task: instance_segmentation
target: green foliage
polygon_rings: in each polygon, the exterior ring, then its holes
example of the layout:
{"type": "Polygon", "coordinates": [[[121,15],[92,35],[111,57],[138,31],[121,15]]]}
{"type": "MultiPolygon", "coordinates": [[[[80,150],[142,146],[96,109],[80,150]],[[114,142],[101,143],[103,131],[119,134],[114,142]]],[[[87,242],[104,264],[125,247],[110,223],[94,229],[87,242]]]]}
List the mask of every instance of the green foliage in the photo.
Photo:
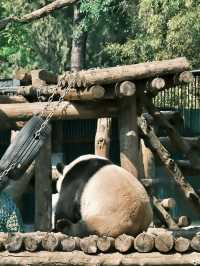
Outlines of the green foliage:
{"type": "MultiPolygon", "coordinates": [[[[45,68],[60,73],[70,68],[70,58],[72,38],[77,38],[81,32],[88,32],[87,44],[86,63],[87,67],[108,66],[119,64],[129,64],[153,60],[157,60],[176,57],[177,56],[185,56],[192,61],[193,68],[200,66],[200,9],[199,0],[137,0],[133,1],[129,0],[81,0],[79,3],[79,8],[82,15],[81,21],[76,28],[73,28],[73,7],[69,7],[56,12],[49,16],[29,24],[21,25],[11,25],[4,30],[0,32],[0,77],[11,76],[12,70],[18,67],[33,68],[45,68]]],[[[33,1],[29,0],[1,0],[0,5],[0,19],[12,15],[23,15],[49,3],[53,0],[37,0],[33,1]]]]}
{"type": "Polygon", "coordinates": [[[185,56],[190,59],[194,68],[199,67],[200,63],[199,42],[200,44],[200,23],[199,25],[200,9],[199,0],[140,0],[138,7],[138,16],[134,16],[133,19],[134,29],[138,28],[136,33],[134,30],[127,40],[121,45],[118,43],[108,43],[104,51],[115,63],[136,63],[151,60],[158,60],[180,56],[185,56]]]}

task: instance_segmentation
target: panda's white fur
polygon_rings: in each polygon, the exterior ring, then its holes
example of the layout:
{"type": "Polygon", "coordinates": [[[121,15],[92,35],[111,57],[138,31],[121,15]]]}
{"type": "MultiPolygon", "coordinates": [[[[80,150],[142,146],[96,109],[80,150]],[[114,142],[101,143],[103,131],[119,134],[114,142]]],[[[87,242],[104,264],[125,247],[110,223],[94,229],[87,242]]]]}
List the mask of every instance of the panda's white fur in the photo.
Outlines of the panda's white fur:
{"type": "MultiPolygon", "coordinates": [[[[89,231],[102,235],[117,236],[123,233],[126,233],[134,235],[146,229],[152,220],[152,211],[147,193],[139,181],[134,176],[124,169],[114,164],[108,164],[99,169],[88,181],[85,185],[80,199],[81,213],[82,220],[83,220],[89,229],[89,231]]],[[[84,160],[100,158],[98,159],[108,160],[103,157],[89,154],[81,156],[72,162],[64,168],[62,178],[58,181],[57,188],[59,193],[61,188],[63,179],[69,170],[78,163],[84,160]]]]}
{"type": "Polygon", "coordinates": [[[62,184],[62,182],[65,176],[69,171],[71,169],[77,164],[82,161],[92,159],[98,159],[98,158],[100,159],[107,160],[107,159],[101,156],[96,155],[92,154],[88,154],[86,155],[82,155],[77,158],[70,163],[64,167],[63,172],[63,173],[58,180],[56,185],[57,191],[59,194],[62,184]]]}

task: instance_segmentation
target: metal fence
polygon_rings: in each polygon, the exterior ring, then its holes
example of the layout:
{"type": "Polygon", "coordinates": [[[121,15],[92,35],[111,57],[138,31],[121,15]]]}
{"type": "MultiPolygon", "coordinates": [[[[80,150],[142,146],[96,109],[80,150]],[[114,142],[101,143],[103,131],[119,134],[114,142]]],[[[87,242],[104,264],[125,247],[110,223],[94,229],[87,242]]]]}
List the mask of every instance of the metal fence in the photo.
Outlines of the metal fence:
{"type": "Polygon", "coordinates": [[[194,81],[188,85],[180,85],[161,92],[156,96],[154,100],[154,104],[158,107],[163,110],[179,110],[184,120],[184,126],[182,134],[188,136],[200,135],[200,70],[194,70],[192,72],[194,76],[194,81]]]}

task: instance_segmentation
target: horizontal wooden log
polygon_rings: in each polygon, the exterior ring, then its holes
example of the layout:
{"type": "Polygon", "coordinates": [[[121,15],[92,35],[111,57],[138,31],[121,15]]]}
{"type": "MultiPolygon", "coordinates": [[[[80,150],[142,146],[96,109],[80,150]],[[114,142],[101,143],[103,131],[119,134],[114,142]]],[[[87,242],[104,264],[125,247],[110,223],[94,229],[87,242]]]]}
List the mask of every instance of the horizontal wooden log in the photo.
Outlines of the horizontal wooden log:
{"type": "Polygon", "coordinates": [[[190,221],[189,217],[185,216],[180,216],[178,219],[178,226],[181,227],[186,227],[190,225],[190,221]]]}
{"type": "Polygon", "coordinates": [[[151,80],[147,81],[146,86],[147,90],[151,92],[150,93],[156,94],[160,91],[164,89],[166,85],[165,80],[162,78],[156,77],[158,78],[155,78],[151,80]]]}
{"type": "Polygon", "coordinates": [[[189,202],[191,206],[198,216],[200,215],[200,198],[191,185],[186,179],[183,175],[181,171],[175,162],[171,157],[171,156],[168,152],[160,142],[158,137],[156,135],[153,128],[143,116],[138,119],[138,124],[142,132],[148,139],[152,148],[157,154],[160,159],[163,163],[166,169],[173,178],[182,193],[189,202]]]}
{"type": "Polygon", "coordinates": [[[29,72],[31,73],[32,83],[33,86],[39,86],[49,84],[57,84],[58,80],[58,75],[55,74],[44,69],[36,69],[29,72]]]}
{"type": "Polygon", "coordinates": [[[134,248],[139,252],[144,253],[151,252],[154,248],[154,239],[155,237],[153,235],[145,233],[146,232],[144,232],[140,234],[135,238],[134,243],[134,248]]]}
{"type": "Polygon", "coordinates": [[[80,240],[80,248],[84,253],[91,254],[96,254],[98,250],[97,247],[97,241],[98,237],[94,235],[90,235],[92,236],[85,237],[81,239],[80,240]]]}
{"type": "Polygon", "coordinates": [[[129,235],[123,234],[119,236],[115,239],[115,249],[122,253],[129,251],[133,246],[134,242],[134,237],[133,237],[129,235]]]}
{"type": "Polygon", "coordinates": [[[170,209],[175,208],[176,204],[176,202],[174,198],[165,198],[167,199],[163,199],[161,202],[161,205],[166,209],[170,209]]]}
{"type": "Polygon", "coordinates": [[[18,96],[10,96],[4,95],[0,95],[0,104],[4,104],[9,103],[9,104],[16,103],[24,103],[28,101],[25,99],[26,98],[20,95],[18,96]]]}
{"type": "Polygon", "coordinates": [[[136,90],[136,86],[133,82],[127,81],[125,81],[121,83],[116,85],[115,90],[116,96],[121,97],[127,96],[131,96],[135,94],[136,90]]]}
{"type": "MultiPolygon", "coordinates": [[[[43,115],[46,116],[53,110],[55,110],[54,115],[53,113],[52,119],[87,119],[103,117],[112,117],[117,115],[118,108],[116,103],[108,101],[107,102],[95,103],[89,103],[86,105],[82,105],[77,103],[67,102],[62,102],[58,107],[58,102],[52,102],[49,109],[43,115]]],[[[47,103],[43,103],[39,102],[40,103],[36,103],[10,104],[5,104],[0,106],[0,111],[6,115],[10,119],[16,121],[24,121],[29,119],[35,115],[40,115],[47,103]]]]}
{"type": "Polygon", "coordinates": [[[158,200],[154,195],[153,197],[153,205],[158,215],[158,217],[169,227],[167,228],[176,229],[178,228],[178,226],[174,220],[164,207],[162,205],[160,200],[158,200]]]}
{"type": "Polygon", "coordinates": [[[114,242],[115,242],[114,238],[105,236],[101,236],[103,237],[98,237],[97,241],[97,245],[98,249],[102,252],[107,252],[113,249],[114,247],[114,242]]]}
{"type": "Polygon", "coordinates": [[[176,239],[175,238],[174,244],[174,248],[176,251],[181,253],[189,251],[190,247],[190,240],[186,238],[180,237],[176,239]]]}
{"type": "MultiPolygon", "coordinates": [[[[192,148],[200,150],[200,137],[198,136],[196,137],[182,137],[182,140],[185,142],[192,148]]],[[[161,137],[159,138],[163,146],[171,153],[177,152],[176,148],[171,142],[169,137],[161,137]]]]}
{"type": "Polygon", "coordinates": [[[17,69],[15,72],[14,78],[20,81],[20,85],[27,85],[31,84],[32,80],[31,76],[30,71],[28,71],[24,69],[20,68],[21,69],[17,69]]]}
{"type": "Polygon", "coordinates": [[[130,265],[138,266],[142,266],[146,265],[151,266],[163,266],[176,265],[187,266],[198,265],[200,260],[200,256],[198,252],[195,252],[183,254],[176,253],[168,254],[162,254],[158,252],[146,253],[146,254],[134,252],[131,254],[124,254],[114,253],[110,254],[90,255],[85,254],[81,251],[69,252],[53,252],[41,251],[35,253],[25,252],[21,252],[14,255],[7,252],[1,252],[0,257],[1,265],[18,266],[36,266],[40,265],[47,266],[70,265],[79,266],[77,265],[86,266],[104,265],[111,266],[132,266],[130,265]]]}
{"type": "Polygon", "coordinates": [[[184,58],[177,58],[175,59],[167,60],[150,62],[131,65],[118,66],[114,67],[98,69],[90,69],[85,71],[81,71],[73,74],[73,73],[66,72],[65,77],[66,83],[72,83],[79,87],[87,87],[91,85],[98,84],[104,85],[105,84],[110,84],[128,80],[135,80],[154,77],[157,76],[161,76],[166,74],[179,73],[189,69],[189,62],[184,58]]]}
{"type": "Polygon", "coordinates": [[[157,250],[163,253],[167,253],[172,250],[172,249],[174,245],[174,240],[172,235],[167,233],[162,233],[164,234],[161,234],[155,237],[155,246],[157,250]]]}

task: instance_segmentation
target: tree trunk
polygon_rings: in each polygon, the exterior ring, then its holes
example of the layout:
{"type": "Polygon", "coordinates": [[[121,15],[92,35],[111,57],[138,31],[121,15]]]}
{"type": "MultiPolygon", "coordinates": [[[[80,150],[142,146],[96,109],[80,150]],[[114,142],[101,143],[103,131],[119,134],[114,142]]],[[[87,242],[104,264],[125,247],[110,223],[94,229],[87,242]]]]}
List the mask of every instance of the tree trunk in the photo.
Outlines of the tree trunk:
{"type": "Polygon", "coordinates": [[[77,3],[75,6],[74,4],[74,9],[73,28],[73,37],[72,41],[71,58],[71,71],[78,71],[84,68],[85,66],[85,59],[86,47],[87,33],[82,31],[80,28],[80,26],[82,18],[82,14],[80,13],[79,6],[77,3]]]}

